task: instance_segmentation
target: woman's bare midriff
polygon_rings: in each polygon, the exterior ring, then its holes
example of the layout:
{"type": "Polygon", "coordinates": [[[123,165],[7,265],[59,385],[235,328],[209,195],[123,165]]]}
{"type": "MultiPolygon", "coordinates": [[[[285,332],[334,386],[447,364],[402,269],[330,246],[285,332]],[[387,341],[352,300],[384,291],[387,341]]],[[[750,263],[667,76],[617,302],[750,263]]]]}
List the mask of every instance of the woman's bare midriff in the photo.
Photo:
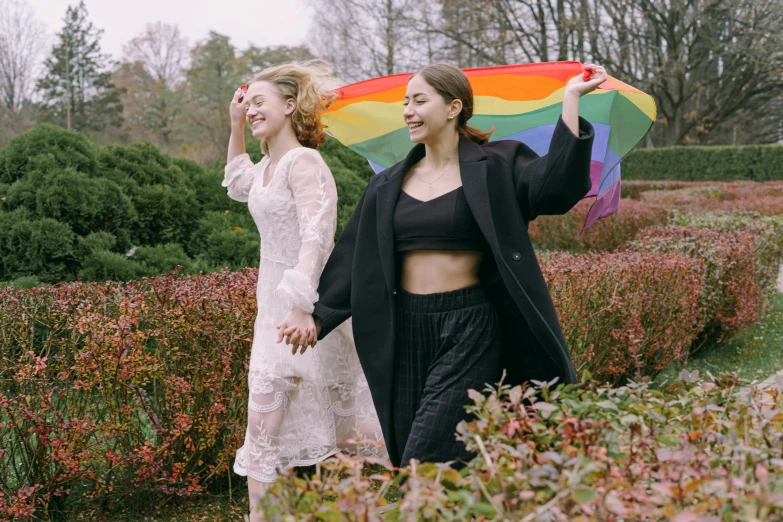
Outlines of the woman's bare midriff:
{"type": "Polygon", "coordinates": [[[469,251],[418,250],[404,253],[401,262],[401,286],[405,291],[415,294],[429,294],[446,292],[464,288],[480,283],[479,270],[483,256],[482,252],[469,251]]]}

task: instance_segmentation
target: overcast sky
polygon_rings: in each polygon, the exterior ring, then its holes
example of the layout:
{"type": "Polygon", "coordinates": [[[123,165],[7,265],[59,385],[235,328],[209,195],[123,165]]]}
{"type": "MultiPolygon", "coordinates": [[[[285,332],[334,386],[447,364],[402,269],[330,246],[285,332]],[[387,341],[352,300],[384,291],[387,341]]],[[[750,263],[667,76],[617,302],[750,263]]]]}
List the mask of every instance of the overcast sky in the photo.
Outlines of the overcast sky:
{"type": "MultiPolygon", "coordinates": [[[[210,30],[228,35],[235,46],[242,49],[252,43],[258,46],[281,45],[298,45],[305,41],[311,14],[305,0],[256,0],[236,2],[221,0],[85,0],[89,18],[96,28],[104,29],[101,39],[101,50],[116,59],[121,57],[123,45],[144,30],[146,24],[159,21],[178,25],[182,34],[186,37],[191,45],[207,36],[210,30]]],[[[55,33],[62,29],[62,20],[69,5],[77,5],[79,0],[27,0],[47,29],[52,42],[55,33]]]]}

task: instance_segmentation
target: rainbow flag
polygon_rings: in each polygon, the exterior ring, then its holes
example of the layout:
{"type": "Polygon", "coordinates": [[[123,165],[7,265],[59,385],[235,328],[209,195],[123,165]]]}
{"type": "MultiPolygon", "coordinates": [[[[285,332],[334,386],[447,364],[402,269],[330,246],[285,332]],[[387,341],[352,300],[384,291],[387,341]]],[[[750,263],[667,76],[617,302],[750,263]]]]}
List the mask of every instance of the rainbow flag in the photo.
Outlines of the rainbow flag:
{"type": "MultiPolygon", "coordinates": [[[[541,156],[547,153],[555,125],[561,113],[564,90],[567,80],[583,72],[579,62],[549,62],[465,69],[474,93],[474,114],[468,124],[485,131],[495,128],[491,140],[509,139],[523,142],[541,156]]],[[[581,98],[579,105],[579,114],[591,123],[595,130],[591,167],[592,187],[586,198],[595,198],[584,223],[583,231],[598,219],[616,213],[620,202],[620,160],[641,141],[656,119],[656,107],[652,96],[611,77],[595,91],[581,98]]],[[[338,99],[321,115],[329,134],[354,151],[366,158],[377,173],[404,159],[413,145],[402,116],[404,96],[410,73],[404,73],[368,80],[346,86],[338,90],[338,99]]]]}

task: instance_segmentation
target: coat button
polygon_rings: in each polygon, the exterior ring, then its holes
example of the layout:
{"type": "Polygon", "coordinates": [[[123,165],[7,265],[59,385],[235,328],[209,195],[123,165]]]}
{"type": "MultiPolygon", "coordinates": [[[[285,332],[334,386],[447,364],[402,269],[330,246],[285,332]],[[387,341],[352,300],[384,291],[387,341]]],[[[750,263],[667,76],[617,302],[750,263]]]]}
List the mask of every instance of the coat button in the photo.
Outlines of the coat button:
{"type": "Polygon", "coordinates": [[[520,261],[522,256],[521,255],[519,252],[514,252],[512,255],[512,259],[515,261],[520,261]]]}

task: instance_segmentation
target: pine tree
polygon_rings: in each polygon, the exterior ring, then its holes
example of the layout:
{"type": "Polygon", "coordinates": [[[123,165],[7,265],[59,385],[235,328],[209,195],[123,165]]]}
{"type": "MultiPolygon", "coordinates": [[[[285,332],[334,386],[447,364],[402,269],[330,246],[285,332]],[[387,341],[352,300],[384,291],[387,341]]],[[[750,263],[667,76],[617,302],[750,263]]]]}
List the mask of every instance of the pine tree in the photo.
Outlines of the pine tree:
{"type": "Polygon", "coordinates": [[[46,75],[36,83],[42,100],[41,109],[41,121],[77,130],[101,131],[108,126],[120,126],[122,122],[122,107],[118,90],[113,83],[111,72],[108,67],[108,56],[101,54],[99,41],[103,30],[96,29],[87,18],[87,12],[84,2],[75,7],[69,6],[66,12],[63,29],[57,35],[57,42],[45,63],[46,75]]]}

